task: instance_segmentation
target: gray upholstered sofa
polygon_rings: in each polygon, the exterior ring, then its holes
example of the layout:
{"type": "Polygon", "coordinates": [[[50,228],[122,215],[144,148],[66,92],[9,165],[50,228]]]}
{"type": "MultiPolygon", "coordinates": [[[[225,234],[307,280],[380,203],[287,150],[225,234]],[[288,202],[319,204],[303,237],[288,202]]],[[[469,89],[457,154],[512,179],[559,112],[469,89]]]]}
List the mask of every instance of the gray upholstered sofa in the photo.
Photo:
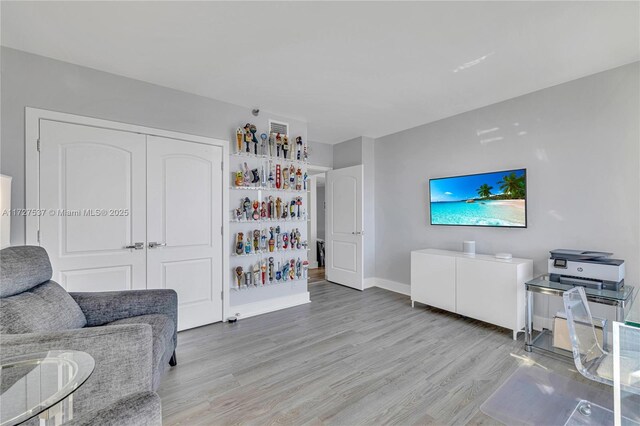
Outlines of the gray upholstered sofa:
{"type": "Polygon", "coordinates": [[[21,246],[0,249],[0,358],[4,359],[22,354],[67,349],[79,350],[89,353],[95,360],[94,372],[84,385],[74,393],[74,425],[102,424],[161,424],[160,401],[155,392],[165,371],[176,363],[175,350],[177,339],[177,294],[172,290],[148,290],[117,292],[67,293],[58,283],[51,281],[52,270],[47,253],[42,247],[21,246]]]}

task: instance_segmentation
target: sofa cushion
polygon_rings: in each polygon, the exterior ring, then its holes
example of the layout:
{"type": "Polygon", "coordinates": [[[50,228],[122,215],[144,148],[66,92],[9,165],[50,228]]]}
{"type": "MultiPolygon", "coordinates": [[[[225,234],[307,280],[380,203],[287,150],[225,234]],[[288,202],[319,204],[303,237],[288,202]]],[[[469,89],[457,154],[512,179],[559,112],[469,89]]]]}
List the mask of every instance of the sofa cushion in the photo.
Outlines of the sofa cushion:
{"type": "Polygon", "coordinates": [[[152,348],[153,372],[153,388],[156,389],[159,385],[160,379],[165,371],[168,367],[168,363],[174,349],[173,338],[175,327],[174,323],[168,316],[160,314],[149,314],[117,320],[109,323],[108,325],[137,324],[149,324],[152,328],[152,337],[153,341],[152,348]]]}
{"type": "Polygon", "coordinates": [[[86,325],[86,319],[81,309],[69,294],[58,284],[53,281],[48,281],[43,284],[16,295],[0,299],[0,334],[15,334],[57,331],[82,328],[86,325]]]}
{"type": "Polygon", "coordinates": [[[34,246],[15,246],[0,250],[0,298],[12,296],[33,288],[51,279],[52,275],[52,268],[46,251],[42,247],[34,246]]]}

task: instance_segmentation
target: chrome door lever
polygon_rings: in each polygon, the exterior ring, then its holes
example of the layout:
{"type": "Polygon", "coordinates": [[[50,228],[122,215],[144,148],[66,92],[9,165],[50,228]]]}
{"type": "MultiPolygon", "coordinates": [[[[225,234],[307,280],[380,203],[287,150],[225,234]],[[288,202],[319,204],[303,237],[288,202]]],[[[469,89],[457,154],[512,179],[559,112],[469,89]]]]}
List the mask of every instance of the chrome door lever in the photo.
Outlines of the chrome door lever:
{"type": "Polygon", "coordinates": [[[149,241],[148,246],[149,248],[153,248],[162,247],[166,246],[166,243],[150,242],[149,241]]]}
{"type": "Polygon", "coordinates": [[[144,243],[142,242],[137,242],[132,245],[128,245],[123,247],[125,249],[131,249],[140,250],[144,249],[144,243]]]}

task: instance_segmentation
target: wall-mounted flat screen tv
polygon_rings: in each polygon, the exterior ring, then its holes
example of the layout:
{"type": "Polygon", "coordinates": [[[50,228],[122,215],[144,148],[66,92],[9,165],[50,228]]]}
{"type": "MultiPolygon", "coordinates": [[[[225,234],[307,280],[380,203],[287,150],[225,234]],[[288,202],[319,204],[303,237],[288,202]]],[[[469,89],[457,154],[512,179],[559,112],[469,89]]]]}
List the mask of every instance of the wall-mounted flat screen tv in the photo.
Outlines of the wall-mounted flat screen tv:
{"type": "Polygon", "coordinates": [[[432,225],[476,226],[495,227],[506,227],[527,228],[527,188],[526,169],[511,170],[452,177],[430,179],[430,217],[432,225]]]}

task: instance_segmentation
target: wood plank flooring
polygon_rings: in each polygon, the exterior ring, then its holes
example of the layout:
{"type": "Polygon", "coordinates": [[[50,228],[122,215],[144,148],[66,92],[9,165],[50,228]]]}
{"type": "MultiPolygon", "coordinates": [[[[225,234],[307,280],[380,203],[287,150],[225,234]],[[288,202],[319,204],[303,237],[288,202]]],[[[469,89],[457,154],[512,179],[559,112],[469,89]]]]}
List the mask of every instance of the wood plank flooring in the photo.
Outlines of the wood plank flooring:
{"type": "Polygon", "coordinates": [[[310,269],[308,272],[308,283],[311,284],[324,281],[325,279],[325,268],[323,267],[317,267],[319,268],[310,269]]]}
{"type": "Polygon", "coordinates": [[[409,424],[497,424],[494,420],[481,413],[479,407],[512,373],[521,362],[536,362],[579,381],[587,381],[576,373],[571,363],[524,352],[522,338],[513,342],[510,331],[418,304],[413,310],[408,297],[378,288],[371,288],[361,292],[324,281],[309,286],[313,303],[240,321],[235,324],[220,323],[179,333],[177,350],[179,365],[171,370],[163,380],[159,393],[162,399],[164,423],[168,425],[259,425],[282,424],[300,425],[409,424]]]}

